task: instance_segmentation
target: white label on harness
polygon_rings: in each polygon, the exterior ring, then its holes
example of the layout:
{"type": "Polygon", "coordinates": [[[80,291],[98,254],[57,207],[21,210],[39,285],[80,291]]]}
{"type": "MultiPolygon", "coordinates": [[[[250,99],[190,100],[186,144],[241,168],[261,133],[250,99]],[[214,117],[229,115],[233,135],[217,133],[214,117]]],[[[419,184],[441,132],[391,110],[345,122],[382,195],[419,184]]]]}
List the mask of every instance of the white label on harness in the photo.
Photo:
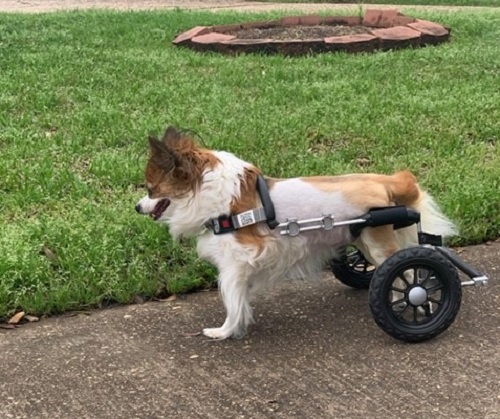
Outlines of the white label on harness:
{"type": "Polygon", "coordinates": [[[240,227],[244,227],[250,225],[255,224],[256,222],[254,214],[252,210],[250,210],[237,215],[237,217],[238,223],[240,227]]]}

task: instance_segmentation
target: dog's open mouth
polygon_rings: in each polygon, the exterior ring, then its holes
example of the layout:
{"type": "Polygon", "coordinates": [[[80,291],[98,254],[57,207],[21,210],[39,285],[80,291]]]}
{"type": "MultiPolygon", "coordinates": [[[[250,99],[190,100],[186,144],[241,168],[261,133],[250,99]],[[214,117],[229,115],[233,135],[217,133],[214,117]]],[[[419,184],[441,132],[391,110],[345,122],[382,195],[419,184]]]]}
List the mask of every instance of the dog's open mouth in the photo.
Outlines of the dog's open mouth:
{"type": "Polygon", "coordinates": [[[149,214],[155,221],[159,219],[170,204],[170,200],[168,198],[164,198],[159,201],[156,205],[152,212],[149,214]]]}

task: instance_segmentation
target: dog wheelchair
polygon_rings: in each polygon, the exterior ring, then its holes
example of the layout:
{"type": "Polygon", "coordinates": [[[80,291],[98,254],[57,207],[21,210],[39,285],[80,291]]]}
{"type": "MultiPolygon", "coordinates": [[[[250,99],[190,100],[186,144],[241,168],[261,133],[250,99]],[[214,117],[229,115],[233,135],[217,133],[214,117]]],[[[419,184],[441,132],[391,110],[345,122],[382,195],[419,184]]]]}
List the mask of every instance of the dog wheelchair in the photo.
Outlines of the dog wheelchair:
{"type": "Polygon", "coordinates": [[[373,209],[359,218],[337,222],[330,215],[308,220],[289,220],[278,225],[281,235],[295,236],[304,231],[321,229],[330,230],[339,226],[349,226],[352,234],[357,236],[363,228],[387,225],[393,225],[395,230],[417,224],[418,246],[398,251],[386,260],[377,268],[370,264],[361,251],[351,246],[344,249],[339,258],[331,262],[332,272],[340,282],[353,288],[362,289],[369,289],[368,295],[371,312],[376,323],[385,332],[396,339],[408,342],[421,342],[432,338],[443,332],[453,323],[461,305],[462,287],[486,285],[488,278],[466,263],[452,250],[443,246],[442,237],[422,232],[420,224],[420,213],[403,205],[373,209]],[[461,280],[458,271],[468,276],[469,280],[461,280]]]}

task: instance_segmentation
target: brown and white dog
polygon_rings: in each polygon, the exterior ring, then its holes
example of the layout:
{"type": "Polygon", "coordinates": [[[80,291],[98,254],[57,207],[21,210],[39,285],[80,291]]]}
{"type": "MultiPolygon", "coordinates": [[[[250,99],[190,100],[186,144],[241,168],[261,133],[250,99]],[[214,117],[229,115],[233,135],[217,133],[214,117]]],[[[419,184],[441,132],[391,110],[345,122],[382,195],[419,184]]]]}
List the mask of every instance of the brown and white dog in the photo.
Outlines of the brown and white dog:
{"type": "MultiPolygon", "coordinates": [[[[217,339],[243,336],[252,320],[251,298],[255,293],[282,278],[309,278],[320,273],[326,261],[330,259],[342,248],[349,244],[357,246],[371,263],[378,266],[399,249],[416,245],[417,235],[415,226],[394,230],[391,225],[363,229],[358,237],[353,237],[348,227],[336,227],[331,231],[319,230],[305,232],[293,237],[280,235],[278,229],[270,229],[264,221],[224,234],[217,235],[206,225],[209,221],[222,215],[237,214],[262,206],[256,185],[259,169],[227,152],[213,151],[198,147],[191,138],[169,126],[162,139],[149,137],[150,154],[146,169],[147,195],[139,201],[136,207],[138,212],[149,215],[156,221],[167,224],[173,238],[196,236],[199,255],[215,265],[219,272],[218,282],[227,315],[222,327],[203,329],[205,336],[217,339]]],[[[367,213],[370,208],[404,204],[420,212],[422,229],[427,232],[445,237],[457,233],[454,224],[443,215],[431,197],[419,187],[414,176],[407,170],[392,175],[360,174],[279,179],[266,178],[271,199],[274,204],[277,222],[284,222],[288,219],[309,219],[319,217],[323,214],[332,214],[336,221],[352,219],[367,213]]]]}

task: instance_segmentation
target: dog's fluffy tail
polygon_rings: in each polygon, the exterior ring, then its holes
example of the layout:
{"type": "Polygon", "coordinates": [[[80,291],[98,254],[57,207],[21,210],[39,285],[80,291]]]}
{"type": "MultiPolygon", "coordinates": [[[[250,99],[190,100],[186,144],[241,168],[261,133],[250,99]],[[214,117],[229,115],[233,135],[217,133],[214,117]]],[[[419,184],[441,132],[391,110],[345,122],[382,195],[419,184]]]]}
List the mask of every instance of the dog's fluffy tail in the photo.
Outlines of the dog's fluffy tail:
{"type": "Polygon", "coordinates": [[[417,203],[412,207],[421,213],[421,222],[422,230],[426,232],[444,237],[450,237],[458,234],[458,229],[454,223],[444,215],[435,201],[428,193],[422,191],[420,198],[417,203]]]}
{"type": "Polygon", "coordinates": [[[414,175],[408,171],[400,171],[391,176],[392,180],[389,186],[389,191],[392,196],[392,200],[397,204],[403,204],[420,212],[422,230],[425,232],[446,237],[452,236],[457,234],[458,230],[454,223],[444,215],[437,204],[431,196],[420,188],[414,175]]]}

